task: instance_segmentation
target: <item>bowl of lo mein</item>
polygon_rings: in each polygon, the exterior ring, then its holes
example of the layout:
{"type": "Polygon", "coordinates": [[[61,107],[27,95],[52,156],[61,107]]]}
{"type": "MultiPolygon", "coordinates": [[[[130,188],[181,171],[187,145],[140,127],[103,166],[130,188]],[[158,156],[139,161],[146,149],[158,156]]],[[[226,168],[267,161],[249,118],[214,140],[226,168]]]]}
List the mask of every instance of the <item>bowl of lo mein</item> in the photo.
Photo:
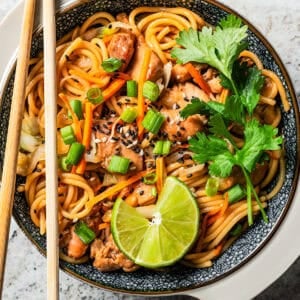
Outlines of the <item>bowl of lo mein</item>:
{"type": "MultiPolygon", "coordinates": [[[[78,1],[57,12],[57,136],[60,266],[65,271],[88,283],[111,290],[138,293],[165,293],[197,288],[214,282],[237,270],[259,252],[270,239],[284,218],[294,195],[299,169],[299,124],[297,102],[290,78],[276,52],[254,27],[234,12],[213,1],[102,1],[78,1]],[[129,221],[125,240],[117,220],[121,210],[129,207],[154,226],[163,221],[158,222],[154,211],[166,194],[165,182],[176,182],[168,209],[174,217],[167,233],[161,236],[157,247],[153,247],[154,257],[162,256],[161,261],[152,264],[134,250],[128,252],[127,237],[139,237],[139,231],[134,234],[135,223],[129,221]],[[191,222],[197,227],[193,237],[180,255],[172,260],[173,248],[167,245],[170,240],[185,239],[188,234],[185,219],[176,219],[180,215],[190,215],[189,207],[179,206],[186,190],[197,211],[191,222]],[[161,262],[168,260],[160,253],[166,253],[171,263],[161,262]],[[173,194],[181,190],[179,197],[173,194]]],[[[39,250],[45,254],[46,217],[45,180],[44,112],[42,32],[39,28],[34,34],[26,93],[26,101],[20,143],[15,200],[13,212],[16,221],[39,250]]],[[[1,149],[4,149],[13,83],[13,68],[2,95],[1,120],[1,149]]],[[[130,246],[136,249],[142,248],[143,241],[130,246]]],[[[147,242],[147,250],[152,244],[147,242]]]]}

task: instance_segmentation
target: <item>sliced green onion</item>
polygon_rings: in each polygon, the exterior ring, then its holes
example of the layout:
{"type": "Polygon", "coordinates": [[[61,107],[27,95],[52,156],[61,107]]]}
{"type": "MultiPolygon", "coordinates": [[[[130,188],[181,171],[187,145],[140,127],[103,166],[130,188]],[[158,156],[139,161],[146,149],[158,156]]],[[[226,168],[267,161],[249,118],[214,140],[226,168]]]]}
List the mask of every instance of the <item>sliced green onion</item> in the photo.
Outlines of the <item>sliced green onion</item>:
{"type": "Polygon", "coordinates": [[[111,57],[113,58],[109,58],[103,61],[101,65],[103,69],[107,72],[114,72],[121,68],[122,64],[123,64],[122,60],[115,58],[111,57]]]}
{"type": "MultiPolygon", "coordinates": [[[[79,120],[83,119],[82,104],[83,103],[79,100],[71,100],[70,103],[70,105],[73,111],[77,116],[79,120]]],[[[72,116],[70,112],[68,112],[68,117],[71,118],[72,118],[72,116]]]]}
{"type": "Polygon", "coordinates": [[[242,225],[238,223],[239,224],[236,224],[230,232],[230,235],[233,236],[239,236],[237,235],[241,234],[242,230],[242,225]]]}
{"type": "Polygon", "coordinates": [[[205,188],[206,195],[210,197],[216,195],[219,187],[219,180],[216,178],[211,177],[207,180],[205,188]]]}
{"type": "Polygon", "coordinates": [[[66,159],[66,163],[67,163],[71,165],[77,165],[79,162],[85,150],[85,146],[77,142],[73,142],[71,146],[67,155],[66,159]]]}
{"type": "Polygon", "coordinates": [[[120,156],[114,155],[112,157],[108,167],[108,170],[113,173],[117,173],[126,174],[128,171],[130,160],[126,158],[120,156]]]}
{"type": "Polygon", "coordinates": [[[157,155],[165,155],[169,154],[171,147],[172,143],[171,142],[167,140],[168,141],[157,141],[153,150],[153,153],[157,155]]]}
{"type": "Polygon", "coordinates": [[[80,222],[76,223],[74,231],[84,244],[89,244],[96,238],[96,234],[95,233],[92,229],[87,226],[87,224],[82,221],[78,221],[80,222]]]}
{"type": "Polygon", "coordinates": [[[155,134],[157,134],[160,128],[165,120],[165,118],[162,114],[151,109],[147,112],[147,113],[142,122],[143,127],[152,133],[155,134]]]}
{"type": "Polygon", "coordinates": [[[143,86],[143,96],[148,99],[152,102],[154,102],[158,99],[160,91],[159,92],[159,88],[157,84],[149,80],[145,82],[143,86]]]}
{"type": "Polygon", "coordinates": [[[103,102],[103,97],[102,92],[100,88],[92,88],[88,90],[87,95],[88,100],[93,104],[99,104],[103,102]]]}
{"type": "Polygon", "coordinates": [[[127,96],[130,97],[137,97],[138,92],[137,83],[135,80],[128,80],[126,84],[127,92],[127,96]]]}
{"type": "Polygon", "coordinates": [[[156,183],[157,179],[157,174],[155,173],[148,173],[150,174],[146,174],[143,178],[143,182],[146,184],[150,184],[149,185],[156,183]]]}
{"type": "Polygon", "coordinates": [[[238,184],[232,187],[228,190],[228,200],[230,204],[237,202],[246,196],[246,193],[244,189],[238,184]]]}
{"type": "Polygon", "coordinates": [[[121,119],[122,120],[127,123],[132,123],[137,117],[138,113],[136,108],[132,107],[127,107],[122,113],[120,117],[121,119]]]}
{"type": "Polygon", "coordinates": [[[75,142],[76,140],[76,138],[73,129],[71,125],[68,125],[68,126],[61,128],[60,131],[62,138],[65,144],[69,145],[75,142]]]}
{"type": "Polygon", "coordinates": [[[60,166],[63,171],[68,172],[71,170],[72,165],[67,162],[67,156],[65,156],[61,158],[60,161],[60,166]]]}
{"type": "Polygon", "coordinates": [[[154,197],[156,197],[158,193],[157,192],[156,186],[155,188],[154,186],[151,190],[151,195],[154,197]]]}

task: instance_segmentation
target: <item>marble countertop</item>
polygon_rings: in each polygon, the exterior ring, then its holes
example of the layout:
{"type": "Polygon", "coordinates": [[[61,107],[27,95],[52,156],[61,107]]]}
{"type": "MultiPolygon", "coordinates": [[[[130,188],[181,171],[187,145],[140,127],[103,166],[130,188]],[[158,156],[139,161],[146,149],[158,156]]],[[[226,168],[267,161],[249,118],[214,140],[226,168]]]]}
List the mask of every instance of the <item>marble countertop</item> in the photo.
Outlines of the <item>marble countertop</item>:
{"type": "MultiPolygon", "coordinates": [[[[284,1],[280,0],[246,0],[242,1],[230,0],[222,0],[221,2],[233,8],[255,25],[271,43],[278,52],[287,68],[293,81],[299,101],[300,98],[300,1],[296,0],[288,0],[284,1]]],[[[12,220],[9,238],[8,252],[4,285],[3,299],[46,299],[46,260],[31,244],[13,220],[12,220]]],[[[300,257],[280,278],[262,293],[255,298],[256,300],[277,299],[300,299],[300,257]]],[[[60,271],[60,293],[61,299],[81,299],[128,300],[133,297],[119,295],[108,292],[92,287],[77,280],[60,271]]],[[[16,5],[20,0],[0,0],[0,22],[8,11],[16,5]]]]}

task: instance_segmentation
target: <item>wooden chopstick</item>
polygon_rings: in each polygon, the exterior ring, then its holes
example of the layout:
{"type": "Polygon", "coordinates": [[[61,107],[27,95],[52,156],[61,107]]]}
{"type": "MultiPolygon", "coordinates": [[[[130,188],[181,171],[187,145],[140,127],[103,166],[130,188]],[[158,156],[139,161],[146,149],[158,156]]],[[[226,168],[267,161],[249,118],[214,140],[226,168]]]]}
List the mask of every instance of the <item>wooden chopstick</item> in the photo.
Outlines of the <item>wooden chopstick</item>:
{"type": "Polygon", "coordinates": [[[26,0],[25,2],[21,34],[18,52],[18,57],[14,85],[9,122],[3,167],[3,171],[0,195],[0,277],[0,299],[2,294],[6,256],[8,237],[13,204],[16,178],[17,160],[18,155],[20,134],[24,108],[26,81],[28,70],[28,63],[30,55],[34,16],[36,1],[34,0],[26,0]]]}
{"type": "Polygon", "coordinates": [[[47,239],[47,299],[51,300],[55,300],[59,298],[59,261],[58,238],[58,219],[57,174],[57,162],[56,139],[57,125],[56,127],[57,106],[56,101],[57,97],[56,76],[56,37],[55,4],[55,0],[44,0],[43,5],[44,44],[44,71],[45,119],[46,177],[46,217],[47,239]]]}

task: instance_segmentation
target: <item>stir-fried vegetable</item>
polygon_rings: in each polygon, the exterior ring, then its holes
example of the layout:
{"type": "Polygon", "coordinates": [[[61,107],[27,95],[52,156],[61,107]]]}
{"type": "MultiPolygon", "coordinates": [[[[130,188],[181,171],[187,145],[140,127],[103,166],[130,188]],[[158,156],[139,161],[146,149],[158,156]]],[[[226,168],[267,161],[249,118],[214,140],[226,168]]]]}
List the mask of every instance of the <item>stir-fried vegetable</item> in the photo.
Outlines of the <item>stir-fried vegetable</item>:
{"type": "Polygon", "coordinates": [[[114,72],[120,69],[121,68],[123,63],[122,60],[115,58],[111,57],[113,58],[109,58],[103,61],[101,65],[103,69],[107,72],[114,72]]]}
{"type": "Polygon", "coordinates": [[[155,134],[157,134],[162,125],[165,120],[165,117],[160,113],[151,109],[147,112],[147,113],[145,117],[142,122],[143,127],[152,133],[155,134]]]}
{"type": "Polygon", "coordinates": [[[158,99],[160,92],[159,88],[157,84],[149,80],[145,82],[143,88],[143,96],[148,99],[152,102],[154,102],[158,99]]]}
{"type": "Polygon", "coordinates": [[[137,109],[133,107],[127,107],[123,112],[120,117],[122,121],[127,122],[125,123],[130,123],[134,122],[137,117],[138,113],[137,114],[137,109]]]}
{"type": "Polygon", "coordinates": [[[102,103],[104,98],[102,92],[100,88],[92,88],[87,91],[87,97],[88,99],[91,103],[96,105],[102,103]]]}
{"type": "Polygon", "coordinates": [[[115,155],[113,156],[112,157],[110,163],[108,167],[108,170],[113,173],[118,173],[125,174],[129,171],[128,170],[130,164],[130,160],[127,158],[115,155]]]}
{"type": "Polygon", "coordinates": [[[96,237],[96,235],[94,231],[90,228],[87,225],[87,224],[82,221],[78,221],[80,222],[76,223],[75,228],[74,230],[77,235],[82,241],[82,242],[86,244],[90,244],[96,237]]]}
{"type": "Polygon", "coordinates": [[[66,162],[67,163],[71,165],[77,165],[79,162],[84,152],[85,148],[81,143],[75,142],[71,145],[71,146],[69,151],[67,155],[66,162]]]}
{"type": "Polygon", "coordinates": [[[137,97],[138,91],[137,82],[134,80],[128,80],[126,84],[127,90],[127,96],[130,97],[137,97]]]}

